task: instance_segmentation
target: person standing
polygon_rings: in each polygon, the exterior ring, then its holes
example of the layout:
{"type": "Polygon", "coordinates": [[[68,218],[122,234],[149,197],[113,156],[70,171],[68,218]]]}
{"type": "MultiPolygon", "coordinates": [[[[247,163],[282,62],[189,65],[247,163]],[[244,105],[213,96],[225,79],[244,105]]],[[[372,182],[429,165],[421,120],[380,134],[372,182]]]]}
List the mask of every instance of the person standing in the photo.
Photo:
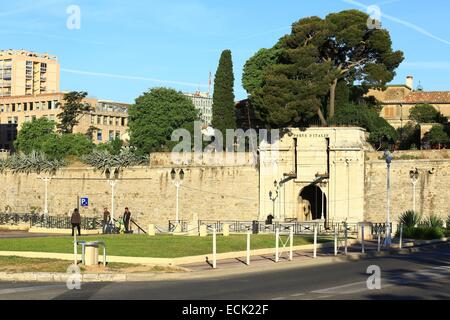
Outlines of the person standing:
{"type": "Polygon", "coordinates": [[[103,217],[103,234],[110,233],[111,213],[110,215],[110,213],[106,207],[104,208],[103,217]]]}
{"type": "Polygon", "coordinates": [[[74,230],[76,227],[78,231],[78,235],[81,236],[81,216],[78,209],[76,207],[73,212],[71,217],[72,231],[72,236],[74,236],[74,230]]]}
{"type": "Polygon", "coordinates": [[[128,233],[129,231],[129,225],[131,218],[131,212],[130,212],[128,207],[126,207],[123,216],[123,221],[125,229],[125,233],[128,233]]]}

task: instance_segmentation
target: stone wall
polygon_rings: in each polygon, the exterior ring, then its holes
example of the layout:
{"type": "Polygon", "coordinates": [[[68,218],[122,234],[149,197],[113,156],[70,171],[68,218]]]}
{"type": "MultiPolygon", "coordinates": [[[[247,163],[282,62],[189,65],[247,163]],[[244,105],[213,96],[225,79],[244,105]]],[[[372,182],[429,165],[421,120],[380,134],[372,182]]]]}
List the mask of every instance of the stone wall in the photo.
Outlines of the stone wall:
{"type": "MultiPolygon", "coordinates": [[[[419,180],[416,185],[416,211],[422,212],[426,216],[433,214],[446,218],[450,213],[449,201],[450,197],[450,159],[446,159],[448,150],[442,150],[441,152],[411,151],[407,153],[410,157],[415,157],[418,159],[406,160],[398,160],[394,159],[391,166],[391,216],[393,220],[396,220],[400,214],[413,208],[413,186],[409,174],[410,170],[418,169],[419,173],[419,180]]],[[[365,220],[372,221],[385,221],[387,210],[387,178],[386,161],[377,159],[382,156],[382,153],[372,153],[366,155],[365,168],[365,220]]],[[[397,158],[402,158],[402,154],[394,153],[397,158]]]]}
{"type": "MultiPolygon", "coordinates": [[[[258,169],[251,165],[233,166],[192,166],[184,167],[185,175],[179,196],[180,219],[189,220],[197,215],[198,219],[253,220],[258,218],[258,205],[259,183],[258,169]]],[[[115,217],[122,215],[125,206],[129,207],[133,217],[145,228],[150,222],[166,228],[169,219],[175,220],[176,189],[171,180],[170,173],[172,166],[165,164],[160,166],[138,167],[124,170],[116,186],[115,193],[116,210],[115,217]]],[[[66,215],[77,206],[77,196],[89,198],[89,208],[81,208],[81,215],[101,217],[104,206],[111,210],[111,187],[98,171],[85,167],[70,167],[59,171],[48,184],[49,204],[50,215],[66,215]]],[[[36,174],[13,174],[9,172],[1,175],[2,182],[0,186],[0,211],[9,210],[13,212],[25,213],[34,210],[42,213],[44,205],[44,182],[38,178],[36,174]]]]}

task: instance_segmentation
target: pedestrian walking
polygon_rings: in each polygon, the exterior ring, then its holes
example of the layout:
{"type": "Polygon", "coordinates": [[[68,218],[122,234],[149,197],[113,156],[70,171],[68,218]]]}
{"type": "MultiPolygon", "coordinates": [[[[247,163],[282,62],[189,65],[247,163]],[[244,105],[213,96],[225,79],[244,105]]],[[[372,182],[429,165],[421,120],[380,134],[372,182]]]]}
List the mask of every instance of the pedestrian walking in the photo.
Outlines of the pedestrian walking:
{"type": "Polygon", "coordinates": [[[107,208],[105,206],[103,213],[103,218],[102,222],[103,226],[102,225],[103,232],[104,234],[109,233],[110,233],[111,215],[107,208]]]}
{"type": "Polygon", "coordinates": [[[76,227],[78,231],[78,235],[81,236],[81,216],[78,209],[76,208],[75,208],[72,214],[71,218],[72,232],[72,236],[74,236],[74,230],[76,227]]]}
{"type": "Polygon", "coordinates": [[[129,225],[131,218],[131,212],[130,212],[128,207],[126,207],[123,216],[123,221],[125,229],[125,233],[128,233],[129,231],[129,225]]]}

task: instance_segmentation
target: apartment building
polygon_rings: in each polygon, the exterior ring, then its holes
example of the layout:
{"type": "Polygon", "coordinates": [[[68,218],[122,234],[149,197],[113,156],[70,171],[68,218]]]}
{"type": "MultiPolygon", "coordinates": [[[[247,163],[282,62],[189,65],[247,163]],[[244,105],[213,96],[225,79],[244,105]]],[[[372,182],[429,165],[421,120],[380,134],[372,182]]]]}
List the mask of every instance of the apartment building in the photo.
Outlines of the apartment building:
{"type": "Polygon", "coordinates": [[[0,50],[0,97],[17,96],[25,96],[36,95],[46,93],[54,93],[59,92],[59,81],[60,67],[56,57],[48,54],[43,54],[22,50],[0,50]]]}
{"type": "MultiPolygon", "coordinates": [[[[60,75],[60,68],[56,57],[45,54],[41,54],[23,50],[2,50],[0,54],[0,150],[13,151],[13,142],[24,123],[43,117],[58,122],[58,114],[62,111],[60,106],[64,104],[64,92],[59,91],[60,75]]],[[[74,133],[86,133],[91,129],[93,142],[97,144],[110,141],[117,137],[125,141],[129,139],[128,132],[128,104],[87,97],[83,103],[90,104],[92,111],[82,113],[78,118],[79,123],[74,129],[74,133]]]]}
{"type": "Polygon", "coordinates": [[[184,93],[185,96],[191,99],[195,107],[199,112],[199,116],[201,121],[206,125],[210,125],[212,121],[212,111],[213,99],[210,95],[209,93],[203,93],[198,91],[194,93],[184,93]]]}
{"type": "Polygon", "coordinates": [[[380,116],[386,119],[393,127],[397,128],[402,127],[410,121],[409,118],[410,110],[415,106],[421,104],[429,104],[433,106],[446,117],[450,119],[450,91],[424,91],[420,85],[414,90],[414,80],[413,76],[408,76],[406,80],[405,84],[395,85],[391,85],[386,88],[386,90],[370,90],[367,95],[375,97],[382,105],[380,116]]]}
{"type": "MultiPolygon", "coordinates": [[[[0,97],[0,149],[12,150],[13,142],[24,123],[32,121],[34,119],[45,117],[56,122],[58,121],[57,115],[61,112],[61,104],[64,104],[64,93],[53,93],[51,94],[43,94],[32,96],[22,96],[0,97]]],[[[78,119],[79,123],[74,129],[74,133],[86,133],[92,126],[93,130],[93,142],[98,144],[110,141],[117,137],[123,140],[128,140],[128,105],[126,104],[100,100],[93,98],[87,98],[83,101],[90,105],[92,110],[81,114],[78,119]]]]}

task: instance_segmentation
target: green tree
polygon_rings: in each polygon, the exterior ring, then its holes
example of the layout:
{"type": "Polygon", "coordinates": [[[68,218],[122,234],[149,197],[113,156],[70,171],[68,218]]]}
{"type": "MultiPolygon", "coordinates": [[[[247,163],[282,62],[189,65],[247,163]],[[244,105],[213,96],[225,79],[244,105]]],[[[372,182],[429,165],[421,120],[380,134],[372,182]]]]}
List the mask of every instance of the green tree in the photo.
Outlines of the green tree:
{"type": "Polygon", "coordinates": [[[172,89],[164,88],[153,88],[136,99],[135,104],[130,107],[129,115],[130,145],[136,148],[136,152],[141,155],[148,154],[155,151],[167,151],[178,142],[171,142],[171,135],[174,130],[182,128],[192,131],[194,123],[198,118],[198,112],[191,101],[180,92],[172,89]]]}
{"type": "Polygon", "coordinates": [[[397,133],[399,138],[398,142],[398,146],[400,150],[404,150],[417,149],[420,145],[420,141],[421,137],[420,132],[420,126],[416,124],[409,122],[404,126],[400,128],[397,129],[397,133]]]}
{"type": "Polygon", "coordinates": [[[258,51],[245,63],[243,71],[242,80],[242,84],[244,88],[248,93],[250,95],[258,88],[262,87],[264,79],[265,74],[271,66],[273,66],[278,60],[281,50],[276,46],[269,49],[263,48],[258,51]]]}
{"type": "MultiPolygon", "coordinates": [[[[365,90],[370,87],[382,87],[395,76],[395,70],[403,60],[403,53],[399,51],[393,51],[389,31],[382,29],[368,29],[367,22],[369,17],[366,13],[356,10],[348,10],[328,15],[324,20],[318,17],[304,18],[293,24],[291,34],[282,37],[276,46],[280,51],[276,60],[273,65],[269,63],[262,64],[254,57],[249,60],[249,64],[253,65],[252,70],[257,70],[260,65],[265,71],[249,73],[249,78],[254,73],[254,79],[246,79],[246,85],[251,84],[257,85],[261,74],[265,77],[276,78],[275,69],[279,72],[278,76],[293,80],[299,80],[314,88],[320,88],[316,93],[320,101],[326,105],[327,113],[314,106],[323,125],[327,124],[324,115],[331,120],[335,112],[337,89],[339,84],[351,87],[357,80],[365,90]],[[303,72],[308,61],[311,65],[312,73],[303,72]],[[322,88],[325,84],[327,88],[325,95],[322,88]],[[317,74],[315,68],[320,69],[319,78],[317,74]],[[274,68],[279,64],[282,68],[274,68]],[[288,69],[288,73],[282,73],[288,69]]],[[[277,88],[278,85],[284,85],[286,81],[281,81],[273,89],[273,96],[270,100],[277,100],[279,105],[287,105],[291,103],[291,99],[299,98],[297,91],[287,95],[282,88],[277,88]]],[[[299,112],[290,108],[286,108],[287,117],[292,119],[292,126],[298,121],[294,114],[299,112]]],[[[258,104],[254,107],[265,109],[263,105],[258,104]]],[[[262,114],[264,117],[268,110],[262,110],[262,114]]],[[[262,83],[263,88],[267,82],[266,78],[262,83]]],[[[310,99],[314,100],[311,95],[310,99]]]]}
{"type": "Polygon", "coordinates": [[[226,129],[235,129],[236,127],[234,92],[234,78],[231,51],[229,50],[224,50],[221,55],[218,67],[215,75],[213,99],[212,116],[212,126],[216,129],[220,130],[225,137],[226,129]]]}
{"type": "Polygon", "coordinates": [[[116,155],[120,154],[121,150],[123,146],[123,141],[119,138],[116,137],[115,139],[106,143],[101,143],[96,146],[96,149],[102,151],[102,150],[107,152],[112,155],[116,155]]]}
{"type": "Polygon", "coordinates": [[[25,122],[21,129],[18,133],[17,138],[14,143],[14,146],[17,151],[22,152],[26,154],[30,153],[34,150],[41,150],[43,141],[44,141],[55,135],[54,131],[55,129],[55,122],[43,117],[38,119],[34,119],[30,122],[25,122]]]}
{"type": "Polygon", "coordinates": [[[409,119],[415,121],[419,123],[443,123],[447,122],[447,118],[440,113],[436,108],[429,104],[421,104],[414,106],[410,111],[409,119]]]}
{"type": "Polygon", "coordinates": [[[63,98],[64,102],[58,104],[58,107],[62,109],[62,112],[57,115],[59,122],[57,125],[58,131],[61,133],[72,133],[74,128],[79,122],[78,116],[86,111],[91,110],[91,106],[82,100],[87,97],[87,92],[78,92],[74,91],[65,94],[63,98]]]}
{"type": "Polygon", "coordinates": [[[332,124],[337,125],[349,125],[358,126],[366,129],[369,133],[368,141],[374,145],[378,149],[383,147],[386,142],[394,143],[397,138],[397,132],[386,120],[379,116],[378,112],[366,105],[357,105],[349,103],[345,105],[338,106],[334,117],[332,120],[332,124]]]}
{"type": "Polygon", "coordinates": [[[445,145],[450,143],[450,138],[445,131],[442,125],[434,125],[429,132],[425,134],[424,139],[425,142],[429,142],[432,146],[437,146],[438,150],[439,149],[446,146],[445,145]]]}
{"type": "Polygon", "coordinates": [[[74,157],[80,157],[93,151],[94,145],[91,140],[81,133],[77,133],[75,134],[56,134],[49,136],[47,140],[42,141],[42,145],[41,150],[51,159],[63,159],[71,156],[74,157]]]}

